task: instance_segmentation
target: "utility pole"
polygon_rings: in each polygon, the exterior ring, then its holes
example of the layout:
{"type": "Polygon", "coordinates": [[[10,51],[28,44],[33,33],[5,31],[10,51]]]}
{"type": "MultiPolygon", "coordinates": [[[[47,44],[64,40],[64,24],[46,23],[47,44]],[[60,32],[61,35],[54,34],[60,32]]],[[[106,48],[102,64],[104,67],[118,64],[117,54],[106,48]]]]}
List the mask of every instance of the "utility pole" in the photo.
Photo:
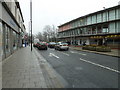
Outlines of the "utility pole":
{"type": "Polygon", "coordinates": [[[30,0],[30,16],[31,28],[31,52],[32,50],[32,0],[30,0]]]}

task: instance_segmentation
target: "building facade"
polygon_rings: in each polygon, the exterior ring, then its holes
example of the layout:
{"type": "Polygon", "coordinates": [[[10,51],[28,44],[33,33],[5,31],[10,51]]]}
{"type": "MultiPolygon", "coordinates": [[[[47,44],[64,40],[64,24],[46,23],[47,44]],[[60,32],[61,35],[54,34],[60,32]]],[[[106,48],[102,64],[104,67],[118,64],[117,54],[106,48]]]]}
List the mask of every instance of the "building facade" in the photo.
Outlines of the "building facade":
{"type": "Polygon", "coordinates": [[[67,42],[72,45],[81,45],[85,44],[90,45],[105,45],[109,46],[113,48],[120,48],[118,47],[120,40],[120,5],[119,5],[109,8],[96,12],[83,16],[68,22],[57,27],[59,27],[58,37],[59,41],[62,41],[67,42]]]}
{"type": "Polygon", "coordinates": [[[2,60],[6,58],[12,54],[18,49],[22,46],[22,36],[25,31],[24,25],[24,21],[20,6],[18,1],[16,0],[0,0],[0,46],[1,50],[2,60]]]}

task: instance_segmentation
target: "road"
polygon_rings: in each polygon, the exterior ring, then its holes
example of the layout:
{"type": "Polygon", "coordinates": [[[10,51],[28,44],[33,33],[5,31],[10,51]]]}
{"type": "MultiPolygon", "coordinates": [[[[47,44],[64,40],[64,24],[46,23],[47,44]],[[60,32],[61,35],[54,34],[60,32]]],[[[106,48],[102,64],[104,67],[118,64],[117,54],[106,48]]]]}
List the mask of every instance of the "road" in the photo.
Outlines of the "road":
{"type": "Polygon", "coordinates": [[[57,72],[67,81],[69,85],[68,87],[73,88],[118,88],[118,75],[120,72],[119,70],[118,72],[118,58],[116,57],[107,56],[103,55],[86,52],[78,51],[74,50],[64,51],[59,51],[52,49],[49,48],[46,52],[46,50],[38,50],[38,51],[48,62],[56,71],[57,72]]]}

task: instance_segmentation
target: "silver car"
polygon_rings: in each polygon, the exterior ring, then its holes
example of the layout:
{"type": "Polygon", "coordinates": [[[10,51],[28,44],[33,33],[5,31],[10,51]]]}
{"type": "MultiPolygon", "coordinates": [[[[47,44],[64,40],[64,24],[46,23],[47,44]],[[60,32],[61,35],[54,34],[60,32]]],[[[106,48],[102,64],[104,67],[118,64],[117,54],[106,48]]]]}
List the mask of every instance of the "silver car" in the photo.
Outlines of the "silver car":
{"type": "Polygon", "coordinates": [[[69,50],[69,47],[67,43],[58,42],[55,46],[55,50],[69,50]]]}

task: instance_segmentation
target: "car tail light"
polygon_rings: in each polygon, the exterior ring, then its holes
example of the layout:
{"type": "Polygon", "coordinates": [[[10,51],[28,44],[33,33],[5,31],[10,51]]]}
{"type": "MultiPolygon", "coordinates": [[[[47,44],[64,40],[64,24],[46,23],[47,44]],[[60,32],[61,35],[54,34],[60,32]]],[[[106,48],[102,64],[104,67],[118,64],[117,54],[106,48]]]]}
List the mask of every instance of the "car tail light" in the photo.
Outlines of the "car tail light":
{"type": "Polygon", "coordinates": [[[64,46],[68,46],[67,43],[66,45],[62,45],[64,46]]]}
{"type": "Polygon", "coordinates": [[[41,45],[38,44],[39,48],[41,45]]]}

